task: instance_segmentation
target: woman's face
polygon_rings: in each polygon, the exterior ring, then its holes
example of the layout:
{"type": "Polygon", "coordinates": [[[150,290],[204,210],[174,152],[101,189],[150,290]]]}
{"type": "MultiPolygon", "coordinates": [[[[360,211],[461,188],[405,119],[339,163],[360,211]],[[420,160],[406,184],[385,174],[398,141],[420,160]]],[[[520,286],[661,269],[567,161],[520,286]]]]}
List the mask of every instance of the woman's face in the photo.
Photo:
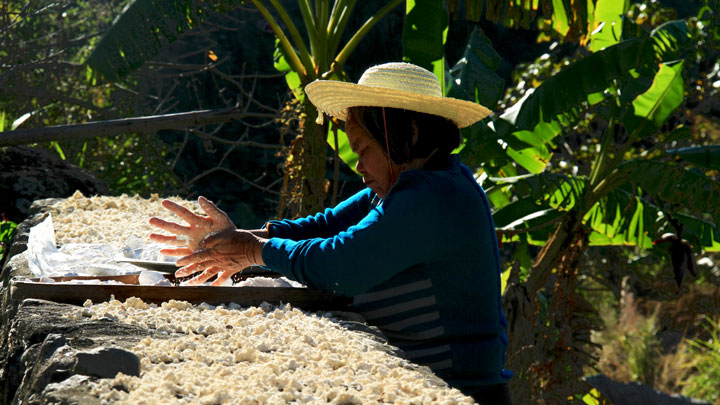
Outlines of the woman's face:
{"type": "Polygon", "coordinates": [[[393,184],[390,173],[389,160],[383,149],[365,129],[354,120],[350,113],[345,127],[351,148],[358,156],[358,160],[356,165],[356,169],[363,177],[363,182],[381,198],[385,198],[387,193],[393,184]]]}

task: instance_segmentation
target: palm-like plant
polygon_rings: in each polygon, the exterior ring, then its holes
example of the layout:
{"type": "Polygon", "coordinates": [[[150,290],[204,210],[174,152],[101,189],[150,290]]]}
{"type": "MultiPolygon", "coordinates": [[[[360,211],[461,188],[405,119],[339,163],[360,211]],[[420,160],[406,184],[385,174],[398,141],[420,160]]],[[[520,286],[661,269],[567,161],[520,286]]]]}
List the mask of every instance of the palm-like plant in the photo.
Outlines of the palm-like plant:
{"type": "MultiPolygon", "coordinates": [[[[374,25],[404,0],[392,0],[370,17],[351,37],[343,46],[341,42],[357,0],[335,0],[331,8],[329,0],[319,0],[312,3],[308,0],[302,0],[298,2],[307,38],[303,36],[285,7],[277,0],[267,2],[251,0],[276,35],[279,61],[276,66],[287,71],[286,80],[293,93],[303,105],[304,118],[301,126],[303,132],[298,140],[301,154],[292,160],[301,166],[300,187],[301,202],[297,214],[316,212],[323,208],[327,187],[325,176],[326,140],[328,129],[328,123],[316,124],[317,111],[303,96],[303,87],[317,78],[347,80],[342,67],[358,44],[374,25]]],[[[222,11],[242,3],[234,0],[207,2],[196,0],[135,0],[127,6],[87,59],[88,66],[110,80],[116,80],[156,56],[164,45],[176,39],[179,34],[194,27],[206,18],[211,10],[222,11]]]]}
{"type": "Polygon", "coordinates": [[[527,278],[521,281],[519,262],[511,276],[505,298],[510,326],[509,368],[515,370],[514,391],[516,398],[551,397],[563,400],[582,391],[583,365],[592,363],[589,336],[593,309],[575,290],[582,254],[590,245],[629,245],[648,249],[663,231],[671,230],[689,241],[697,249],[720,251],[720,186],[704,174],[712,168],[705,156],[718,156],[717,148],[703,147],[667,152],[665,146],[689,133],[686,128],[666,128],[666,121],[684,100],[683,53],[689,42],[688,28],[684,21],[671,21],[646,34],[641,30],[562,69],[489,125],[480,125],[472,129],[464,153],[484,162],[502,158],[524,168],[529,174],[517,175],[510,170],[496,170],[487,193],[495,203],[494,221],[505,241],[519,241],[543,246],[533,264],[526,264],[527,278]],[[587,173],[559,173],[545,170],[558,137],[587,111],[593,111],[597,121],[605,124],[587,173]],[[652,139],[651,147],[643,149],[642,143],[652,139]],[[678,157],[688,159],[688,164],[677,162],[678,157]]]}

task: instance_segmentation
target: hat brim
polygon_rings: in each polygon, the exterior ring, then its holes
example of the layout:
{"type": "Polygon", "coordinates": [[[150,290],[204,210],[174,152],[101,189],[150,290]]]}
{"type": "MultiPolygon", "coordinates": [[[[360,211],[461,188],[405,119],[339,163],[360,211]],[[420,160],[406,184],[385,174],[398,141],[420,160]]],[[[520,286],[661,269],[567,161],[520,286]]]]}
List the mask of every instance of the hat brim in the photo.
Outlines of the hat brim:
{"type": "Polygon", "coordinates": [[[305,86],[305,93],[313,104],[325,113],[341,120],[347,120],[347,108],[363,106],[398,108],[440,116],[451,120],[460,128],[468,126],[486,117],[492,113],[489,109],[479,104],[454,98],[428,96],[402,91],[368,86],[347,82],[328,80],[317,80],[305,86]]]}

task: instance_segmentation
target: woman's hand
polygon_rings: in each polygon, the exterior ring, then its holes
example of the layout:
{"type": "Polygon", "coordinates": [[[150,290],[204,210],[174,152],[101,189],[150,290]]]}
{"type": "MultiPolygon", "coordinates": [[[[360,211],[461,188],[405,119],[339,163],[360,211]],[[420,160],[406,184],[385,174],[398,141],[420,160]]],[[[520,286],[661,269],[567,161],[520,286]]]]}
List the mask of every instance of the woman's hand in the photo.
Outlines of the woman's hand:
{"type": "Polygon", "coordinates": [[[265,265],[262,256],[262,249],[267,239],[257,236],[254,232],[238,229],[229,229],[211,234],[200,243],[201,249],[179,259],[176,264],[183,267],[176,271],[175,277],[183,277],[203,270],[201,274],[188,281],[189,284],[201,284],[216,274],[220,273],[212,285],[221,285],[234,274],[252,265],[265,265]]]}
{"type": "Polygon", "coordinates": [[[207,216],[198,215],[179,205],[169,200],[162,200],[162,206],[175,214],[188,223],[188,227],[176,223],[167,221],[154,217],[149,220],[150,225],[154,226],[175,235],[175,236],[152,233],[149,238],[156,242],[177,246],[178,248],[160,250],[162,254],[170,256],[188,256],[200,248],[201,241],[211,233],[236,228],[226,213],[221,210],[212,202],[201,196],[197,199],[200,206],[207,216]]]}

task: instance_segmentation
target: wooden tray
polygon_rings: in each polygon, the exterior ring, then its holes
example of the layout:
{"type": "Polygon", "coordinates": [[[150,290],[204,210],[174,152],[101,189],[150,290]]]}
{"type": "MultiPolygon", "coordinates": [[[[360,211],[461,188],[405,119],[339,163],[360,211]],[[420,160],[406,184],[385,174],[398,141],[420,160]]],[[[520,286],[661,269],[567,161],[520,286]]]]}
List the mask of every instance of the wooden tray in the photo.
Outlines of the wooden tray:
{"type": "MultiPolygon", "coordinates": [[[[186,301],[195,304],[204,302],[213,305],[234,302],[242,306],[256,306],[264,302],[275,304],[287,303],[306,310],[332,310],[345,309],[350,303],[350,299],[332,294],[322,290],[306,288],[278,287],[223,287],[201,286],[156,286],[138,285],[138,274],[133,275],[52,277],[55,281],[88,280],[113,280],[126,284],[65,284],[36,282],[40,279],[24,280],[13,280],[10,284],[11,299],[22,300],[29,298],[42,299],[56,302],[81,305],[88,299],[95,303],[107,301],[112,296],[121,301],[131,297],[137,297],[151,303],[162,303],[172,299],[186,301]]],[[[170,281],[174,281],[173,275],[165,275],[170,281]]],[[[242,278],[253,277],[251,273],[242,278]]]]}

